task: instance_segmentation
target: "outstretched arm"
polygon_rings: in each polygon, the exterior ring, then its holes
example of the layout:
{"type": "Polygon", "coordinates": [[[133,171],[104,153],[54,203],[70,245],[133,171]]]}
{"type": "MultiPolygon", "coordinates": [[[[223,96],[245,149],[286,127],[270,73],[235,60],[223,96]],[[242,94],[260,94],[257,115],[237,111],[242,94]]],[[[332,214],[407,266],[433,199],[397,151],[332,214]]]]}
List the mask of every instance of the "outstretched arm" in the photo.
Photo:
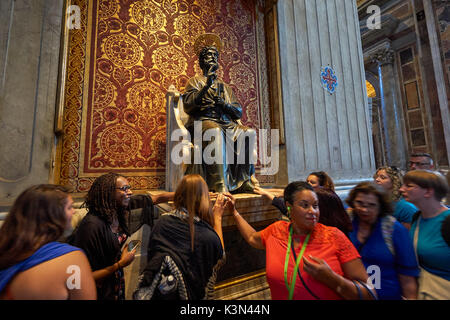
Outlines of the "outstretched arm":
{"type": "Polygon", "coordinates": [[[235,207],[235,198],[230,194],[226,192],[225,196],[231,199],[230,204],[232,206],[233,214],[238,229],[245,240],[248,244],[255,248],[260,249],[265,249],[259,232],[256,231],[238,212],[235,207]]]}
{"type": "Polygon", "coordinates": [[[264,189],[259,187],[254,187],[254,192],[261,195],[265,198],[269,199],[271,201],[272,205],[276,207],[282,214],[288,216],[288,211],[283,197],[276,196],[272,193],[264,189]]]}
{"type": "Polygon", "coordinates": [[[174,198],[174,192],[165,192],[158,194],[152,194],[151,192],[147,192],[147,193],[151,198],[154,205],[161,203],[166,203],[164,202],[172,201],[174,198]]]}
{"type": "Polygon", "coordinates": [[[237,210],[234,210],[233,215],[235,219],[236,223],[237,226],[241,234],[248,244],[255,248],[260,249],[265,249],[259,232],[258,232],[241,216],[237,210]]]}
{"type": "Polygon", "coordinates": [[[219,193],[215,202],[212,209],[213,213],[213,227],[216,232],[218,235],[221,241],[223,249],[225,249],[224,244],[222,226],[222,219],[224,211],[227,206],[229,201],[230,201],[229,198],[224,196],[223,194],[219,193]]]}
{"type": "Polygon", "coordinates": [[[261,195],[265,198],[269,199],[272,202],[275,197],[275,195],[268,191],[262,188],[255,186],[254,190],[253,191],[257,194],[261,195]]]}

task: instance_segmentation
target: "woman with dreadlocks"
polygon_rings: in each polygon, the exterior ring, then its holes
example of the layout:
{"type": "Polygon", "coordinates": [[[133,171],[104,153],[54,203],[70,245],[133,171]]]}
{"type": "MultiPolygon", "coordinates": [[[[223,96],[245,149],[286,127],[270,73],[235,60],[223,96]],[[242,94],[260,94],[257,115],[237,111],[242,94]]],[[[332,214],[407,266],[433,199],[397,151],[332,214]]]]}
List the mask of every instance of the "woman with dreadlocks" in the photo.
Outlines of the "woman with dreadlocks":
{"type": "Polygon", "coordinates": [[[108,173],[97,178],[93,183],[87,195],[85,203],[88,212],[85,216],[69,241],[73,245],[84,250],[90,262],[97,288],[97,295],[99,300],[125,300],[125,289],[123,268],[131,264],[135,257],[135,250],[129,252],[127,247],[122,248],[128,237],[141,226],[130,226],[130,211],[136,208],[149,208],[153,211],[153,204],[169,201],[173,193],[168,193],[156,199],[148,195],[133,196],[128,180],[124,177],[114,173],[108,173]]]}

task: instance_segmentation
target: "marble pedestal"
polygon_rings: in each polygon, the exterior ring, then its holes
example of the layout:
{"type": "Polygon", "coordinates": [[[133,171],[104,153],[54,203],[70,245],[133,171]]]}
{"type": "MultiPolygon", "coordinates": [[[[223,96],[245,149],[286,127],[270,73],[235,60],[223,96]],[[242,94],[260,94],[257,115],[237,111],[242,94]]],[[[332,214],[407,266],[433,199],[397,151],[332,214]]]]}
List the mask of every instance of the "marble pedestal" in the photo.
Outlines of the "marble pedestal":
{"type": "MultiPolygon", "coordinates": [[[[225,212],[222,220],[224,237],[225,249],[227,256],[227,262],[219,272],[215,292],[215,298],[227,300],[246,299],[270,299],[270,293],[265,274],[265,251],[253,248],[243,239],[237,228],[231,212],[225,212]]],[[[259,195],[251,194],[239,194],[234,196],[236,197],[236,207],[239,213],[257,230],[261,230],[273,222],[282,218],[280,211],[270,204],[271,202],[259,195]]]]}

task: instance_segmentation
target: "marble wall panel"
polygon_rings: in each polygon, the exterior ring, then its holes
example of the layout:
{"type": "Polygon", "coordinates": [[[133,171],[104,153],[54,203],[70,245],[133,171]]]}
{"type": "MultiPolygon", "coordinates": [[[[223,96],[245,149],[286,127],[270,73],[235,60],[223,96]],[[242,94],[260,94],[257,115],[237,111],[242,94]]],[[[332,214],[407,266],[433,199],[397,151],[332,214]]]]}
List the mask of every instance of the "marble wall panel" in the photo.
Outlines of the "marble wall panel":
{"type": "Polygon", "coordinates": [[[368,125],[368,107],[364,81],[364,71],[358,19],[356,13],[356,4],[342,0],[316,1],[296,1],[291,0],[277,2],[279,28],[281,71],[288,169],[289,181],[305,179],[309,171],[326,170],[338,184],[363,180],[372,175],[374,168],[372,141],[368,125]],[[338,86],[334,94],[330,94],[321,87],[320,72],[325,66],[331,66],[335,71],[338,78],[338,86]]]}
{"type": "Polygon", "coordinates": [[[0,35],[0,136],[2,137],[0,145],[0,207],[7,207],[23,189],[33,184],[49,182],[52,163],[52,152],[54,145],[54,123],[58,74],[60,39],[63,8],[63,0],[6,0],[1,2],[0,13],[0,20],[2,24],[0,35]]]}

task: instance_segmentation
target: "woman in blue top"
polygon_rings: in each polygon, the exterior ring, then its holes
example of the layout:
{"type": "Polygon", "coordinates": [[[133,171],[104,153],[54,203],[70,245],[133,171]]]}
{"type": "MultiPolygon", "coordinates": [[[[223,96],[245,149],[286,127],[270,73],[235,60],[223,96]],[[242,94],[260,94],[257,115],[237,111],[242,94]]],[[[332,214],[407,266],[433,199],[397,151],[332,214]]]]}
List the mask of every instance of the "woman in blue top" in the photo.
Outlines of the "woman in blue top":
{"type": "Polygon", "coordinates": [[[353,222],[353,231],[348,236],[359,252],[380,300],[413,299],[417,298],[417,277],[419,273],[418,267],[411,240],[409,239],[408,230],[391,216],[392,209],[387,194],[384,189],[371,182],[362,182],[352,189],[346,201],[352,209],[354,215],[353,222]]]}
{"type": "Polygon", "coordinates": [[[441,201],[448,193],[449,187],[445,178],[440,173],[424,170],[415,170],[407,173],[404,178],[404,185],[400,188],[406,200],[410,201],[418,207],[420,211],[414,220],[410,231],[410,235],[414,242],[414,246],[418,259],[421,270],[419,281],[419,291],[418,295],[419,299],[450,299],[450,211],[441,201]]]}
{"type": "Polygon", "coordinates": [[[384,188],[388,193],[394,209],[393,216],[408,229],[410,229],[412,218],[418,210],[413,204],[407,201],[403,198],[401,196],[400,188],[402,184],[402,176],[398,168],[391,166],[387,166],[378,168],[374,176],[374,182],[384,188]]]}

